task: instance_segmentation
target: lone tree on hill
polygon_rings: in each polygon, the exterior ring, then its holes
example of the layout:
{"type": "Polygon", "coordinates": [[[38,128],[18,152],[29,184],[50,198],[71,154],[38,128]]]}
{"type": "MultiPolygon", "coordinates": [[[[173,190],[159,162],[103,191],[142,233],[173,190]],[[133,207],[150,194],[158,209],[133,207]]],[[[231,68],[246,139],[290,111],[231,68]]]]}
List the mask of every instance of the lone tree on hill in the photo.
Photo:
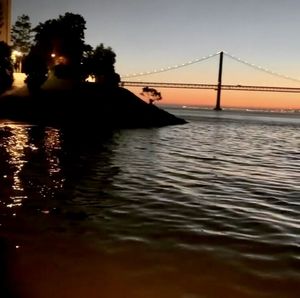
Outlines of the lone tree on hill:
{"type": "Polygon", "coordinates": [[[156,90],[157,89],[146,87],[145,86],[142,90],[142,91],[141,95],[146,96],[149,102],[149,104],[153,104],[156,101],[162,100],[162,98],[161,93],[156,90]]]}
{"type": "Polygon", "coordinates": [[[1,41],[0,44],[0,94],[11,88],[14,80],[13,77],[13,67],[11,57],[11,49],[5,42],[1,41]]]}

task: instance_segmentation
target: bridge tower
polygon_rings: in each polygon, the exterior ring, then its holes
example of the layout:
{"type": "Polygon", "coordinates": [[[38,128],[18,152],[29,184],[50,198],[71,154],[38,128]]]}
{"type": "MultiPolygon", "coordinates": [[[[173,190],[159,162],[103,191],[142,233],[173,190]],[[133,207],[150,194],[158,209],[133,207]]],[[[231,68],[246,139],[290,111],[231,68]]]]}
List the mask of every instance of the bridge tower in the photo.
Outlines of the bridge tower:
{"type": "Polygon", "coordinates": [[[221,51],[220,54],[219,66],[218,81],[217,92],[216,105],[214,109],[214,110],[218,111],[222,110],[221,105],[221,96],[222,84],[222,80],[223,62],[223,51],[221,51]]]}
{"type": "Polygon", "coordinates": [[[0,41],[3,41],[10,45],[11,42],[11,33],[10,35],[11,27],[11,0],[0,0],[0,41]]]}

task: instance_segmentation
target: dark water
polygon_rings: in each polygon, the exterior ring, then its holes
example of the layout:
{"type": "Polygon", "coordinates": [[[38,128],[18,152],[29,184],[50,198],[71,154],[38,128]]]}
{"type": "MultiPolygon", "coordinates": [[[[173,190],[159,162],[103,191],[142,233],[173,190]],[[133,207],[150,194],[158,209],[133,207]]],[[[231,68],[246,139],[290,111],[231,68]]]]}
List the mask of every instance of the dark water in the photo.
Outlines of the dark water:
{"type": "Polygon", "coordinates": [[[300,297],[300,114],[226,111],[220,112],[179,109],[169,109],[173,113],[189,120],[187,125],[150,129],[122,130],[104,136],[92,130],[70,134],[57,129],[2,122],[0,128],[0,238],[3,243],[6,263],[3,286],[13,297],[178,297],[185,298],[208,297],[300,297]]]}

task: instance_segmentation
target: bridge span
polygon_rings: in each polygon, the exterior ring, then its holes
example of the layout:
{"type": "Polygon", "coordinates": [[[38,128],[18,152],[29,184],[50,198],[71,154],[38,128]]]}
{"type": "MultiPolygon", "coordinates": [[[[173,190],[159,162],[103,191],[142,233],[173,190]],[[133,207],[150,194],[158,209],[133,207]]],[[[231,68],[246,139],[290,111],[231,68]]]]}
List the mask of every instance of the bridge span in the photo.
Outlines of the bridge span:
{"type": "MultiPolygon", "coordinates": [[[[209,84],[187,83],[183,83],[161,82],[155,82],[133,81],[122,81],[120,86],[141,87],[146,87],[169,88],[192,89],[209,89],[218,90],[218,84],[209,84]]],[[[222,90],[250,91],[274,92],[300,93],[300,88],[286,87],[259,86],[245,85],[222,85],[222,90]]]]}
{"type": "Polygon", "coordinates": [[[256,69],[276,76],[295,81],[299,83],[300,79],[293,78],[271,71],[267,69],[248,62],[222,51],[221,52],[199,59],[171,67],[166,68],[149,72],[130,75],[123,77],[124,78],[136,77],[141,76],[163,72],[183,67],[206,60],[209,58],[219,55],[219,64],[218,79],[217,84],[203,84],[191,83],[153,82],[131,81],[122,80],[121,86],[144,87],[174,88],[197,89],[212,89],[217,91],[216,102],[215,110],[222,110],[221,105],[221,91],[224,90],[247,91],[270,92],[300,93],[300,87],[290,87],[268,86],[240,85],[239,84],[235,85],[223,84],[222,82],[223,66],[223,58],[224,54],[233,59],[234,60],[252,67],[256,69]]]}

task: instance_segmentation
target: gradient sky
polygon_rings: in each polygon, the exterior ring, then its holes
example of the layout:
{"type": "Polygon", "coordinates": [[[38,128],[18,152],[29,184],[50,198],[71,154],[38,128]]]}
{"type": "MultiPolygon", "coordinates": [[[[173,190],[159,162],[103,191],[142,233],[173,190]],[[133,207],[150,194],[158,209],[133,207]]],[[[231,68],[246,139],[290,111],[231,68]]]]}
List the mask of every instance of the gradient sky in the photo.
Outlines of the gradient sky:
{"type": "MultiPolygon", "coordinates": [[[[182,63],[223,50],[253,63],[283,74],[300,79],[300,1],[294,0],[211,0],[207,1],[197,0],[84,0],[13,0],[13,22],[23,13],[30,16],[33,26],[46,20],[67,12],[80,13],[87,20],[86,42],[94,46],[100,43],[111,46],[117,55],[116,71],[121,75],[146,71],[182,63]]],[[[244,92],[224,92],[221,103],[226,106],[279,107],[300,108],[300,94],[244,92]]],[[[287,86],[300,87],[300,82],[296,83],[259,72],[225,57],[223,82],[231,84],[287,86]]],[[[143,81],[166,81],[208,83],[217,83],[218,58],[216,57],[207,61],[174,71],[138,78],[143,81]]],[[[200,105],[204,104],[213,105],[215,100],[215,91],[196,90],[173,90],[161,89],[164,103],[174,103],[200,105]]]]}

